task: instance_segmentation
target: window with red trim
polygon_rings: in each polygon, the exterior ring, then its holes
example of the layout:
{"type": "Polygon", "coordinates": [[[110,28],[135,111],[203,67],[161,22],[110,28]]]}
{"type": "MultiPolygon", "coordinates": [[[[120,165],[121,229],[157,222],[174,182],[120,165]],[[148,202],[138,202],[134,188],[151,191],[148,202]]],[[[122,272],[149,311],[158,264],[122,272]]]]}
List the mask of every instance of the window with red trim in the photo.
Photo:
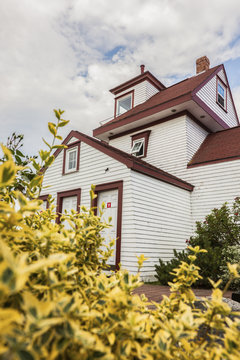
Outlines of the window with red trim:
{"type": "Polygon", "coordinates": [[[137,157],[142,158],[147,156],[148,145],[149,137],[151,130],[147,130],[149,131],[142,132],[131,136],[132,140],[131,154],[137,157]]]}
{"type": "Polygon", "coordinates": [[[218,77],[217,80],[217,102],[222,108],[226,110],[227,108],[227,87],[218,77]]]}
{"type": "Polygon", "coordinates": [[[129,92],[116,98],[115,99],[115,116],[119,116],[131,109],[133,107],[134,99],[134,92],[133,90],[129,92]]]}
{"type": "Polygon", "coordinates": [[[66,146],[69,148],[65,149],[64,148],[63,165],[63,174],[68,174],[79,170],[80,149],[80,142],[75,142],[66,146]]]}

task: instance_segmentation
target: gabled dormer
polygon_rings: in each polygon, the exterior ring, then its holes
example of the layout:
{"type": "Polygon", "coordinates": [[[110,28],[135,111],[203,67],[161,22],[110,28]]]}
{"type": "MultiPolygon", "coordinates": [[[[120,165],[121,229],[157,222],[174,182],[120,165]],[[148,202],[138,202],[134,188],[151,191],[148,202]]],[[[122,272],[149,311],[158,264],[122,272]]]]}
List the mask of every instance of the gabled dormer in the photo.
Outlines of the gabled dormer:
{"type": "Polygon", "coordinates": [[[110,90],[113,95],[115,95],[114,104],[114,118],[119,116],[130,110],[136,106],[147,101],[151,97],[166,87],[153,75],[149,71],[145,71],[145,65],[140,66],[141,74],[121,84],[110,90]]]}
{"type": "Polygon", "coordinates": [[[208,57],[204,56],[196,60],[196,74],[191,77],[186,79],[166,88],[163,84],[141,66],[141,74],[138,76],[110,90],[115,96],[114,116],[110,121],[102,123],[93,132],[93,136],[105,141],[108,141],[114,137],[119,136],[123,136],[127,133],[133,132],[137,129],[143,129],[159,122],[168,121],[187,111],[204,127],[210,132],[215,132],[239,125],[238,118],[224,67],[224,65],[220,65],[210,68],[210,63],[208,57]]]}

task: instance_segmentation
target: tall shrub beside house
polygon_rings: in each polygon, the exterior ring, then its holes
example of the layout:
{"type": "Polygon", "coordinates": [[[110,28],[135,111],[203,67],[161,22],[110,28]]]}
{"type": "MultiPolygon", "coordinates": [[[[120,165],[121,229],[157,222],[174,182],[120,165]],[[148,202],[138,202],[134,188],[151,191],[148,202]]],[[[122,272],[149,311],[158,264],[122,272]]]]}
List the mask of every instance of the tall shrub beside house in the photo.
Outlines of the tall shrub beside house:
{"type": "MultiPolygon", "coordinates": [[[[198,246],[203,249],[207,249],[207,253],[202,256],[197,257],[195,264],[201,268],[200,275],[203,277],[195,283],[196,286],[211,287],[209,280],[217,281],[221,278],[223,280],[222,285],[223,286],[228,282],[227,262],[240,264],[240,253],[238,250],[240,243],[240,200],[237,196],[231,208],[225,202],[220,209],[213,209],[211,213],[207,216],[203,222],[197,222],[195,235],[185,242],[189,245],[194,246],[198,246]]],[[[171,281],[173,276],[171,273],[174,268],[178,266],[182,260],[188,261],[189,250],[187,249],[181,252],[174,251],[174,258],[165,264],[160,258],[159,265],[156,265],[156,276],[160,283],[164,285],[171,281]]],[[[236,288],[237,284],[237,280],[231,284],[232,288],[236,288]]]]}
{"type": "MultiPolygon", "coordinates": [[[[18,170],[9,151],[3,148],[7,160],[0,167],[0,350],[0,359],[39,360],[47,359],[54,360],[80,360],[100,359],[104,360],[131,359],[192,359],[224,359],[237,360],[240,350],[240,334],[238,321],[227,318],[231,313],[229,306],[222,301],[222,293],[214,283],[213,300],[206,300],[206,312],[200,312],[195,307],[195,296],[191,289],[192,284],[199,278],[199,270],[194,264],[197,254],[205,251],[196,247],[191,249],[192,253],[188,258],[189,264],[184,262],[176,269],[170,297],[165,297],[161,304],[156,304],[156,309],[150,310],[145,299],[131,293],[140,284],[139,275],[130,275],[125,269],[107,276],[102,270],[106,267],[106,261],[111,252],[109,248],[102,250],[104,240],[101,236],[101,230],[108,225],[101,222],[100,218],[84,208],[82,213],[73,212],[63,217],[69,221],[70,229],[65,229],[63,225],[52,222],[55,215],[52,207],[44,211],[41,207],[41,201],[34,197],[41,183],[41,172],[37,171],[36,178],[30,181],[27,193],[32,194],[31,200],[17,190],[11,188],[18,170]],[[15,208],[15,198],[19,203],[19,209],[15,208]],[[202,331],[198,333],[201,325],[202,331]]],[[[51,149],[51,145],[48,151],[40,154],[50,163],[51,149]]],[[[229,269],[233,277],[237,275],[236,266],[232,265],[229,269]]],[[[138,262],[140,268],[145,256],[140,256],[138,262]]],[[[60,121],[61,113],[56,114],[60,121]]],[[[36,169],[42,169],[36,164],[36,169]]]]}

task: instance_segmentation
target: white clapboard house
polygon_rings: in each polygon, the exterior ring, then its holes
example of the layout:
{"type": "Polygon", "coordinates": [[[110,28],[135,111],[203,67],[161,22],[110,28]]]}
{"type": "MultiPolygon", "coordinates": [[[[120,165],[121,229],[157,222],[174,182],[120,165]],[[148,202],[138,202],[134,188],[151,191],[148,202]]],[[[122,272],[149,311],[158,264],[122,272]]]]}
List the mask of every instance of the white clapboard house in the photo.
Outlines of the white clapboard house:
{"type": "Polygon", "coordinates": [[[208,58],[204,56],[196,61],[196,74],[170,87],[166,87],[141,65],[141,74],[110,90],[114,97],[114,114],[112,119],[93,130],[93,138],[78,131],[71,131],[63,142],[69,148],[55,152],[55,163],[45,172],[43,185],[51,186],[42,191],[42,199],[46,200],[46,196],[50,193],[55,197],[57,210],[60,214],[65,210],[78,209],[80,205],[91,206],[89,192],[91,184],[96,185],[97,201],[95,205],[99,205],[104,201],[106,205],[105,218],[112,217],[112,227],[105,234],[107,242],[110,237],[117,238],[113,255],[109,262],[114,268],[121,262],[122,266],[134,273],[137,268],[136,255],[144,254],[148,259],[145,263],[142,273],[143,279],[154,279],[154,266],[160,258],[166,261],[172,257],[174,249],[180,250],[186,246],[186,240],[194,232],[195,222],[202,219],[215,207],[219,207],[226,201],[231,203],[236,196],[240,195],[240,131],[239,122],[225,70],[223,64],[210,69],[208,58]]]}

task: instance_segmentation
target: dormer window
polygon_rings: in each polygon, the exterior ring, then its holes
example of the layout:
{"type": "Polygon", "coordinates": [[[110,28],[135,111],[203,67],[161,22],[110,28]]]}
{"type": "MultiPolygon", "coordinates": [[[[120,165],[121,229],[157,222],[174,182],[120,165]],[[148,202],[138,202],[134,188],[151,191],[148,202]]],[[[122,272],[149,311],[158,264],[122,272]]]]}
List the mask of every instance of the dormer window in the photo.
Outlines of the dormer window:
{"type": "Polygon", "coordinates": [[[80,146],[80,142],[69,144],[67,149],[64,149],[63,166],[63,174],[68,174],[79,170],[79,166],[80,146]]]}
{"type": "Polygon", "coordinates": [[[76,171],[77,163],[77,147],[75,147],[75,148],[67,150],[66,163],[66,172],[75,171],[76,171]]]}
{"type": "Polygon", "coordinates": [[[143,138],[138,140],[133,141],[133,145],[131,150],[131,154],[137,157],[142,157],[144,155],[145,139],[143,138]]]}
{"type": "Polygon", "coordinates": [[[116,98],[115,99],[115,116],[118,116],[124,113],[129,110],[133,107],[133,91],[132,91],[128,93],[123,95],[116,98]]]}
{"type": "Polygon", "coordinates": [[[142,132],[131,136],[132,140],[132,143],[131,154],[137,157],[138,157],[142,158],[147,156],[147,152],[148,146],[149,137],[151,130],[147,130],[147,131],[142,132]]]}
{"type": "Polygon", "coordinates": [[[227,87],[218,77],[217,80],[217,103],[225,110],[226,110],[227,104],[227,87]]]}

